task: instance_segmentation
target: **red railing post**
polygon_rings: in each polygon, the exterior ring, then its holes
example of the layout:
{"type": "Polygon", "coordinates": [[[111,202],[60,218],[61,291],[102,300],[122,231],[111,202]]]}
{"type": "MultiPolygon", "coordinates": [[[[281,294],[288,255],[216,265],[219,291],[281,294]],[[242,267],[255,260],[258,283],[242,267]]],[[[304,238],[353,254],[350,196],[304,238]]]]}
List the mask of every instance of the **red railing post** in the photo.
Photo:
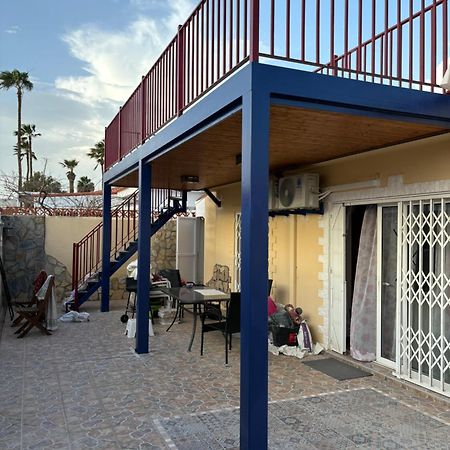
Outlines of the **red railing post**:
{"type": "Polygon", "coordinates": [[[260,0],[251,0],[250,9],[250,62],[258,62],[259,56],[259,18],[260,4],[260,0]]]}
{"type": "Polygon", "coordinates": [[[121,159],[121,119],[122,105],[119,109],[118,128],[118,150],[117,161],[120,161],[121,159]]]}
{"type": "Polygon", "coordinates": [[[142,75],[141,88],[141,144],[144,144],[146,137],[146,83],[146,77],[142,75]]]}
{"type": "Polygon", "coordinates": [[[73,272],[72,276],[75,281],[73,288],[74,294],[74,301],[75,309],[77,309],[78,297],[78,286],[79,282],[78,265],[78,244],[74,242],[73,247],[74,257],[73,272]]]}
{"type": "Polygon", "coordinates": [[[107,138],[107,131],[108,127],[105,127],[104,132],[104,148],[103,163],[101,167],[102,171],[102,176],[103,178],[103,174],[106,170],[106,165],[108,149],[108,145],[109,141],[107,138]]]}
{"type": "Polygon", "coordinates": [[[177,114],[179,117],[182,113],[184,108],[185,88],[185,65],[184,67],[185,59],[185,34],[183,26],[179,25],[178,29],[177,38],[177,87],[177,114]]]}
{"type": "Polygon", "coordinates": [[[76,277],[75,274],[75,267],[76,249],[76,243],[73,243],[72,260],[72,290],[74,290],[77,283],[76,277]]]}
{"type": "Polygon", "coordinates": [[[338,55],[333,55],[332,64],[332,74],[333,76],[337,76],[338,74],[338,55]]]}

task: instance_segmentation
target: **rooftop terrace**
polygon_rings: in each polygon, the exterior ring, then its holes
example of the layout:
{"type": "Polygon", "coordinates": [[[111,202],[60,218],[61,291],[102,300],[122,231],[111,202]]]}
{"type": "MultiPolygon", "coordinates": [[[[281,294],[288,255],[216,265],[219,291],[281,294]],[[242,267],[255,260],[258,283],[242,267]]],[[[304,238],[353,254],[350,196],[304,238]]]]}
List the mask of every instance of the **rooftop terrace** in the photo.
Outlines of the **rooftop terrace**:
{"type": "Polygon", "coordinates": [[[438,84],[448,65],[448,0],[424,0],[418,3],[411,0],[353,0],[303,0],[296,2],[289,0],[201,0],[184,24],[180,26],[177,33],[106,129],[106,170],[130,153],[248,62],[256,61],[363,81],[442,93],[438,84]]]}

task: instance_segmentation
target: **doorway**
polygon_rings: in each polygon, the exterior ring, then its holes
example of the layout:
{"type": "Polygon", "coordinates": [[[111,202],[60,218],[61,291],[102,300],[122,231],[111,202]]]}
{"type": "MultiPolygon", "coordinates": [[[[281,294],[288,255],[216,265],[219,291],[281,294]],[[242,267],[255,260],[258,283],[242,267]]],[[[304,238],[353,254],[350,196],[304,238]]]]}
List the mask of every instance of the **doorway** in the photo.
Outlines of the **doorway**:
{"type": "Polygon", "coordinates": [[[357,205],[355,206],[348,206],[346,209],[346,237],[345,244],[346,248],[345,252],[346,256],[345,262],[346,290],[346,309],[345,313],[346,321],[346,353],[350,353],[350,329],[355,279],[361,231],[364,215],[366,209],[366,205],[357,205]]]}
{"type": "Polygon", "coordinates": [[[398,285],[397,281],[398,275],[397,271],[398,261],[398,206],[378,206],[378,213],[379,218],[378,227],[380,239],[378,246],[378,276],[377,295],[378,299],[377,318],[377,361],[388,367],[395,368],[396,358],[396,334],[397,312],[397,295],[398,285]]]}
{"type": "Polygon", "coordinates": [[[346,352],[356,359],[363,361],[376,361],[386,366],[395,368],[396,354],[396,326],[397,318],[396,309],[397,299],[398,207],[394,205],[358,205],[346,207],[345,260],[346,294],[345,314],[346,320],[346,352]]]}

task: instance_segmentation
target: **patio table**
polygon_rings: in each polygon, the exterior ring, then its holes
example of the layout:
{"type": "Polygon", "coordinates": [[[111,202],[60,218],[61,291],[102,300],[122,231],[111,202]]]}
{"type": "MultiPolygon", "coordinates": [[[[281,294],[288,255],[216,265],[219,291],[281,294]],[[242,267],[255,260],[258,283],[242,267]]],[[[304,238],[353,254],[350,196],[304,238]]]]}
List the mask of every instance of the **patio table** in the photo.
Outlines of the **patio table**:
{"type": "Polygon", "coordinates": [[[208,287],[194,287],[190,288],[185,287],[167,288],[161,287],[160,290],[165,293],[176,299],[178,305],[176,314],[171,324],[166,331],[169,331],[175,322],[182,309],[193,314],[193,323],[190,341],[188,347],[188,351],[191,351],[192,346],[196,331],[197,317],[200,311],[202,305],[214,302],[229,302],[230,298],[230,295],[208,287]],[[214,293],[206,295],[202,294],[201,291],[214,291],[218,293],[215,296],[214,293]],[[193,306],[192,310],[186,308],[186,306],[193,306]]]}

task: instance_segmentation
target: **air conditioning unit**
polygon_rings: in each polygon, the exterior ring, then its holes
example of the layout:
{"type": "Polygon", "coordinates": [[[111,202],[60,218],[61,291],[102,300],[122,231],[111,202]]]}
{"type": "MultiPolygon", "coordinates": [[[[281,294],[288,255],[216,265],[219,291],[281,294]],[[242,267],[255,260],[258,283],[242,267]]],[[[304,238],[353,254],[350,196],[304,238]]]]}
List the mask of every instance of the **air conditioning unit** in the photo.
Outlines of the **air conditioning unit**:
{"type": "Polygon", "coordinates": [[[287,176],[279,179],[278,184],[278,194],[277,209],[319,209],[319,200],[318,196],[319,192],[319,174],[305,173],[297,175],[287,176]]]}

